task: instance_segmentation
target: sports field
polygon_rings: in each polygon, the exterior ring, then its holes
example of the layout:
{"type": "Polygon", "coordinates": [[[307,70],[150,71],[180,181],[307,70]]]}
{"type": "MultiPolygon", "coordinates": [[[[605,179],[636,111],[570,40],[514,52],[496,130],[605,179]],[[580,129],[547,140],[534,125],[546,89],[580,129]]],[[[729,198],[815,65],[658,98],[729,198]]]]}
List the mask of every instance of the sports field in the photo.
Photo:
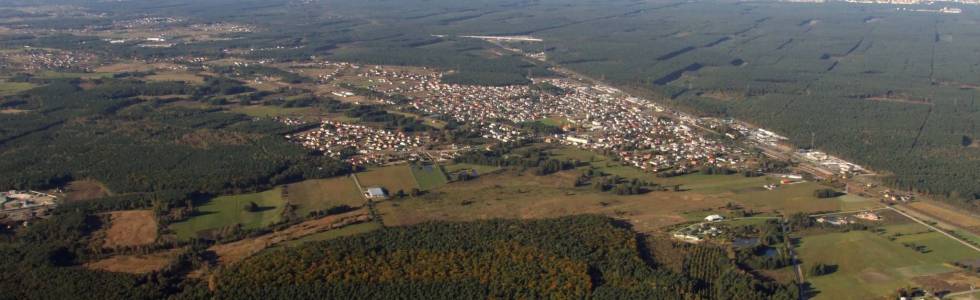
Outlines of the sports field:
{"type": "Polygon", "coordinates": [[[289,185],[287,189],[287,199],[290,204],[297,206],[297,215],[301,217],[306,217],[311,212],[324,210],[343,205],[347,205],[351,207],[359,207],[363,205],[365,201],[362,195],[350,177],[343,176],[324,179],[308,180],[289,185]]]}
{"type": "Polygon", "coordinates": [[[362,188],[377,187],[384,187],[391,195],[401,190],[407,193],[414,189],[419,187],[412,173],[410,166],[406,165],[390,166],[370,169],[366,172],[356,173],[362,188]]]}
{"type": "Polygon", "coordinates": [[[798,251],[805,270],[817,263],[838,265],[837,271],[828,275],[812,277],[808,276],[808,280],[817,291],[816,299],[870,299],[885,296],[899,288],[916,285],[910,281],[915,277],[928,276],[956,271],[948,262],[970,258],[980,258],[979,254],[935,232],[926,232],[925,227],[917,224],[885,225],[885,232],[881,234],[865,231],[822,234],[804,237],[798,251]],[[929,250],[923,254],[901,244],[909,242],[924,246],[929,250]],[[905,234],[892,241],[886,238],[896,233],[905,234]]]}
{"type": "Polygon", "coordinates": [[[246,228],[258,228],[270,225],[280,220],[284,203],[281,188],[276,188],[265,192],[228,196],[216,197],[198,208],[199,214],[184,221],[172,224],[168,227],[173,230],[179,239],[189,239],[195,237],[197,232],[205,230],[218,229],[239,224],[246,228]],[[259,212],[248,212],[244,208],[249,202],[255,202],[260,208],[259,212]]]}

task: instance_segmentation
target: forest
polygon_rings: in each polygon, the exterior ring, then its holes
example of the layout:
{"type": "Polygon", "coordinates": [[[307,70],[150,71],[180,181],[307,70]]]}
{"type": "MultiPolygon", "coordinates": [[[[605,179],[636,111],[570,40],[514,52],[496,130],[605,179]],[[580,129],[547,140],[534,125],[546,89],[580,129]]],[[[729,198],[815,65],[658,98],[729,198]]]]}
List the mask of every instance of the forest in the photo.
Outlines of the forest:
{"type": "Polygon", "coordinates": [[[249,191],[309,178],[323,178],[349,172],[351,168],[342,162],[329,159],[291,143],[280,136],[295,130],[272,120],[257,120],[216,109],[196,109],[170,105],[181,95],[194,94],[204,90],[209,94],[215,85],[208,84],[198,87],[169,83],[150,83],[125,79],[107,79],[93,88],[81,89],[77,80],[58,80],[7,99],[15,108],[34,111],[29,114],[7,114],[0,117],[0,189],[40,189],[60,187],[75,179],[96,179],[118,194],[217,194],[249,191]],[[139,100],[136,96],[174,96],[174,99],[139,100]]]}
{"type": "MultiPolygon", "coordinates": [[[[693,254],[684,260],[682,270],[675,271],[660,262],[646,250],[649,246],[621,223],[605,217],[595,216],[576,216],[545,220],[492,220],[467,223],[428,223],[405,228],[394,228],[333,241],[308,243],[300,247],[276,250],[254,257],[223,272],[217,278],[215,296],[220,299],[263,298],[276,299],[317,297],[322,298],[397,298],[407,295],[411,298],[444,299],[475,298],[540,298],[545,297],[619,299],[628,298],[662,299],[683,297],[689,299],[796,299],[797,288],[760,280],[741,270],[721,249],[708,246],[684,246],[693,254]]],[[[656,240],[649,243],[674,243],[666,240],[656,240]]]]}

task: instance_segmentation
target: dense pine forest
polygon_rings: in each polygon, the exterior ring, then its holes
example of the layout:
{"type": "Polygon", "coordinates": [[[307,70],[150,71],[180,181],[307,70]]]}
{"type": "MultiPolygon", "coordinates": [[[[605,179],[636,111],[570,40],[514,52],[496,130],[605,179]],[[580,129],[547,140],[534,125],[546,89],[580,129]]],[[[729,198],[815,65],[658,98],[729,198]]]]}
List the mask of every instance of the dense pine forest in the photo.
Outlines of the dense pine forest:
{"type": "Polygon", "coordinates": [[[480,298],[541,298],[545,297],[615,299],[635,298],[656,299],[797,299],[795,286],[786,286],[760,280],[741,270],[723,249],[710,246],[682,246],[677,250],[689,253],[683,260],[683,268],[676,271],[662,264],[675,258],[651,256],[648,243],[675,243],[666,240],[644,241],[618,221],[598,216],[576,216],[556,219],[528,221],[494,220],[465,223],[430,223],[404,228],[391,228],[369,234],[327,242],[309,243],[299,247],[277,250],[250,259],[219,274],[215,281],[215,296],[221,299],[261,298],[274,299],[317,298],[412,298],[443,299],[480,298]]]}
{"type": "MultiPolygon", "coordinates": [[[[161,195],[217,194],[253,190],[308,178],[321,178],[349,172],[350,166],[311,152],[285,140],[282,135],[299,129],[286,126],[272,120],[254,120],[244,115],[225,112],[220,109],[200,109],[173,105],[193,94],[215,95],[211,90],[230,90],[210,84],[198,87],[177,83],[151,83],[126,79],[103,79],[96,82],[84,82],[77,80],[51,80],[42,86],[5,99],[0,107],[33,111],[38,113],[4,115],[0,122],[0,189],[42,189],[63,187],[69,181],[90,178],[104,183],[111,191],[121,194],[153,194],[162,198],[180,201],[182,197],[166,197],[161,195]],[[83,90],[82,84],[92,87],[83,90]]],[[[235,86],[233,82],[211,83],[235,86]]]]}
{"type": "Polygon", "coordinates": [[[193,244],[165,269],[144,275],[132,275],[88,270],[79,265],[101,255],[92,250],[88,236],[102,225],[96,217],[79,212],[63,212],[58,216],[17,232],[2,232],[0,243],[0,286],[5,292],[1,299],[156,299],[170,297],[181,299],[213,299],[405,298],[446,299],[475,298],[539,298],[546,297],[612,299],[634,298],[655,299],[797,299],[797,288],[759,279],[739,268],[736,259],[717,246],[682,244],[659,238],[642,238],[618,221],[605,217],[585,215],[533,221],[509,220],[492,220],[467,223],[428,223],[410,227],[390,228],[363,235],[322,242],[310,242],[297,247],[271,250],[225,269],[206,280],[187,279],[185,274],[205,265],[209,254],[193,244]]]}

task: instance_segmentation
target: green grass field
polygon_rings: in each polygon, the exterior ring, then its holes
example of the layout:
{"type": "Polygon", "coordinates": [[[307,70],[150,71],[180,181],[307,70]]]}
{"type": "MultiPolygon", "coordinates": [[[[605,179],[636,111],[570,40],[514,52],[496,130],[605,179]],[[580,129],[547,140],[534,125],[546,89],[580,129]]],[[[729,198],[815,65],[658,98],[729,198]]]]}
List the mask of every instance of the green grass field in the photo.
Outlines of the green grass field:
{"type": "Polygon", "coordinates": [[[412,173],[410,166],[406,165],[397,165],[378,168],[373,168],[361,173],[357,173],[357,176],[363,189],[376,186],[385,188],[391,194],[395,194],[399,189],[407,193],[413,189],[419,187],[412,173]]]}
{"type": "Polygon", "coordinates": [[[813,191],[827,187],[815,182],[806,182],[790,185],[781,185],[771,192],[760,187],[754,191],[744,191],[733,196],[737,201],[758,209],[777,210],[790,213],[801,212],[836,211],[846,207],[852,210],[874,207],[877,203],[870,201],[864,201],[854,196],[845,196],[832,198],[820,199],[813,195],[813,191]]]}
{"type": "Polygon", "coordinates": [[[816,299],[870,299],[884,296],[899,288],[914,285],[910,282],[910,278],[948,272],[958,270],[946,264],[951,261],[978,257],[977,253],[935,232],[901,237],[895,241],[889,241],[886,237],[893,232],[913,233],[922,231],[926,228],[915,223],[898,225],[885,226],[886,233],[881,235],[866,231],[856,231],[805,236],[798,251],[805,270],[816,263],[821,263],[837,265],[839,269],[832,274],[807,278],[818,292],[816,299]],[[927,247],[932,252],[920,253],[903,246],[901,242],[914,242],[927,247]]]}
{"type": "Polygon", "coordinates": [[[287,199],[290,204],[297,205],[297,215],[301,217],[307,216],[310,212],[319,211],[342,205],[347,205],[351,207],[359,207],[364,205],[365,201],[361,193],[357,188],[352,179],[348,177],[335,177],[327,179],[323,179],[309,180],[289,185],[287,189],[288,193],[287,199]]]}
{"type": "Polygon", "coordinates": [[[176,234],[179,239],[185,240],[195,237],[197,232],[204,230],[217,229],[241,223],[244,228],[260,228],[280,221],[284,202],[282,198],[281,188],[276,188],[265,192],[228,196],[223,196],[212,199],[202,206],[198,207],[200,214],[182,222],[174,223],[169,226],[176,234]],[[262,210],[258,212],[249,212],[244,210],[245,205],[254,201],[262,210]]]}
{"type": "Polygon", "coordinates": [[[425,191],[442,186],[448,183],[448,179],[441,169],[438,165],[430,165],[426,166],[412,166],[411,171],[420,189],[425,191]]]}
{"type": "Polygon", "coordinates": [[[0,95],[11,95],[34,88],[36,85],[31,83],[21,82],[0,82],[0,95]]]}

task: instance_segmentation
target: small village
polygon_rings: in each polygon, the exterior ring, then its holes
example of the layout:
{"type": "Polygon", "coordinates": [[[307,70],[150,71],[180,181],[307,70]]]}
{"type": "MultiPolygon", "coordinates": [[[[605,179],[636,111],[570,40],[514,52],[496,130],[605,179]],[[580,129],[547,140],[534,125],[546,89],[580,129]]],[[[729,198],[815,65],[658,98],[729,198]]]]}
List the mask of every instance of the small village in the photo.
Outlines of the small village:
{"type": "MultiPolygon", "coordinates": [[[[345,159],[355,166],[371,164],[380,165],[402,159],[415,160],[421,156],[419,150],[429,139],[423,135],[411,135],[406,133],[374,128],[368,126],[324,120],[318,129],[294,135],[287,135],[286,138],[297,142],[306,147],[320,151],[331,157],[345,159]]],[[[283,123],[290,124],[290,118],[283,123]]]]}

